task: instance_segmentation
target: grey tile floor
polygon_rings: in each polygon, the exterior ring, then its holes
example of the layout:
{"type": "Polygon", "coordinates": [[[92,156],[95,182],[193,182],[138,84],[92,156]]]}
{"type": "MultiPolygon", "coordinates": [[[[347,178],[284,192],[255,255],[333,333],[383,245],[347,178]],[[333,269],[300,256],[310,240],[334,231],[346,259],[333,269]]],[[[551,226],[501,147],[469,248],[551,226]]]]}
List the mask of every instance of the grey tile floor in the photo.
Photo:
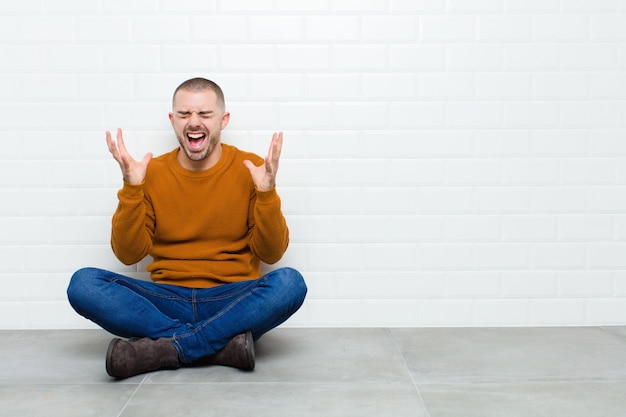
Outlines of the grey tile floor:
{"type": "Polygon", "coordinates": [[[230,416],[279,417],[284,416],[461,417],[604,416],[616,417],[626,415],[626,327],[567,327],[563,328],[410,328],[309,329],[279,328],[264,336],[257,344],[257,368],[251,373],[223,367],[203,367],[157,372],[118,381],[109,378],[104,371],[104,355],[111,335],[99,330],[20,331],[0,331],[0,416],[151,416],[230,416]]]}

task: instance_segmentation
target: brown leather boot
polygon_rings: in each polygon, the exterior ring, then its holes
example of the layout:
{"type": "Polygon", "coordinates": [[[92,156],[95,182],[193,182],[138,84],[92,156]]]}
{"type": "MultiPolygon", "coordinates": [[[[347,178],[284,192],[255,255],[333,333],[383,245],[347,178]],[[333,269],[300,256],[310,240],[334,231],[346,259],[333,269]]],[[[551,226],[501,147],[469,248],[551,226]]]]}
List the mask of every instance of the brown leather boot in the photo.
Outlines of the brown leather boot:
{"type": "Polygon", "coordinates": [[[177,350],[170,339],[164,338],[155,340],[148,338],[142,338],[135,341],[126,341],[116,338],[111,341],[108,348],[106,356],[106,371],[110,376],[118,378],[127,378],[136,375],[161,369],[176,369],[180,367],[177,350]]]}
{"type": "Polygon", "coordinates": [[[251,331],[247,331],[232,338],[227,345],[215,354],[204,359],[198,364],[209,364],[227,366],[250,371],[254,369],[255,365],[255,352],[254,343],[251,331]]]}

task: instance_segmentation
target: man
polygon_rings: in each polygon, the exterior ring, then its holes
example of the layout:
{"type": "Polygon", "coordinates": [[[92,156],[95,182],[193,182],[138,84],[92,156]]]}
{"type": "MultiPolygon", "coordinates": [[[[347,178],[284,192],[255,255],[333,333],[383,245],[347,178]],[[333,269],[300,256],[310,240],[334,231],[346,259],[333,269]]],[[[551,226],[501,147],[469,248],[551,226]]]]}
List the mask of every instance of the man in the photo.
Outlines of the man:
{"type": "Polygon", "coordinates": [[[275,186],[283,138],[283,133],[274,133],[266,160],[221,142],[221,132],[228,124],[231,115],[226,111],[223,93],[218,85],[204,78],[195,78],[184,82],[176,89],[169,118],[180,146],[176,149],[156,158],[149,152],[140,161],[133,159],[126,149],[121,129],[117,130],[117,141],[106,131],[108,149],[120,166],[124,183],[118,194],[119,203],[112,220],[111,246],[116,256],[126,265],[135,264],[149,254],[153,261],[147,266],[152,282],[135,279],[96,268],[83,268],[73,275],[67,291],[70,303],[77,312],[111,333],[130,340],[115,338],[110,342],[106,356],[106,371],[112,377],[123,378],[160,369],[175,369],[185,365],[216,364],[252,370],[255,364],[254,341],[289,318],[303,303],[307,290],[302,276],[292,268],[281,268],[260,277],[260,263],[276,263],[288,247],[289,234],[275,186]]]}

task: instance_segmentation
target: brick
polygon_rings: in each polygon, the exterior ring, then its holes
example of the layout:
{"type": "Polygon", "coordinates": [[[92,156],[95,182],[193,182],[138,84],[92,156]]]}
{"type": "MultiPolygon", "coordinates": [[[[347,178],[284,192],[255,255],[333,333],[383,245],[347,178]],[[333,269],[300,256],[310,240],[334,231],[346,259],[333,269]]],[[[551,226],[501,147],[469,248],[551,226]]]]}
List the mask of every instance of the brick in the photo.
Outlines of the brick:
{"type": "Polygon", "coordinates": [[[553,215],[508,215],[502,217],[502,237],[504,241],[521,242],[553,241],[557,240],[558,232],[558,226],[557,217],[553,215]]]}
{"type": "Polygon", "coordinates": [[[552,41],[556,42],[569,41],[588,41],[591,37],[591,20],[589,16],[584,14],[538,14],[533,17],[532,27],[533,31],[533,38],[538,41],[552,41]]]}
{"type": "Polygon", "coordinates": [[[429,99],[468,99],[474,97],[474,75],[466,73],[426,73],[419,75],[419,86],[418,90],[420,98],[429,99]]]}
{"type": "Polygon", "coordinates": [[[508,157],[529,155],[531,147],[531,135],[530,131],[522,130],[500,129],[491,129],[489,130],[483,130],[476,132],[476,136],[474,142],[475,153],[479,156],[495,156],[508,157]]]}
{"type": "Polygon", "coordinates": [[[378,71],[386,69],[387,55],[387,47],[384,45],[373,44],[353,45],[354,44],[346,45],[334,45],[330,54],[330,60],[333,64],[333,68],[340,71],[349,70],[366,71],[378,71]]]}
{"type": "Polygon", "coordinates": [[[235,15],[219,15],[215,16],[195,16],[191,18],[191,40],[218,42],[223,41],[229,41],[233,42],[246,40],[248,32],[247,20],[245,16],[235,15]]]}
{"type": "Polygon", "coordinates": [[[55,100],[64,101],[71,100],[76,98],[76,86],[75,77],[64,74],[29,74],[21,77],[20,87],[22,100],[29,101],[51,101],[55,100]]]}
{"type": "Polygon", "coordinates": [[[488,185],[498,185],[502,183],[502,165],[501,161],[493,159],[480,159],[470,159],[450,160],[446,162],[444,178],[445,183],[453,185],[469,185],[473,186],[488,185]]]}
{"type": "Polygon", "coordinates": [[[472,269],[474,265],[473,254],[473,249],[471,244],[430,244],[428,245],[420,245],[418,248],[418,268],[421,270],[465,270],[472,269]]]}
{"type": "Polygon", "coordinates": [[[39,72],[43,70],[45,65],[44,52],[48,50],[38,46],[31,46],[27,45],[17,46],[10,46],[0,45],[0,54],[3,58],[0,62],[0,70],[4,73],[14,73],[35,72],[39,72]]]}
{"type": "Polygon", "coordinates": [[[614,228],[614,221],[611,215],[570,215],[559,217],[559,236],[561,240],[568,241],[609,241],[613,239],[615,233],[614,228]]]}
{"type": "Polygon", "coordinates": [[[104,60],[104,68],[106,71],[119,72],[137,71],[142,72],[156,72],[159,66],[159,49],[155,46],[136,46],[131,46],[105,47],[103,52],[104,60]]]}
{"type": "Polygon", "coordinates": [[[616,69],[618,65],[619,49],[618,45],[599,43],[589,43],[587,44],[563,44],[561,47],[561,56],[562,68],[568,70],[594,70],[599,69],[603,70],[612,69],[616,69]]]}
{"type": "Polygon", "coordinates": [[[617,0],[569,0],[563,4],[563,10],[567,12],[592,12],[615,11],[617,10],[619,6],[617,0]]]}
{"type": "Polygon", "coordinates": [[[558,273],[554,271],[504,271],[501,278],[502,292],[502,296],[506,298],[530,298],[553,297],[557,297],[559,293],[558,273]]]}
{"type": "Polygon", "coordinates": [[[475,39],[475,20],[473,16],[455,15],[457,16],[430,16],[426,15],[421,17],[420,22],[421,39],[425,41],[446,41],[450,42],[471,41],[475,39]]]}
{"type": "Polygon", "coordinates": [[[504,0],[504,7],[506,12],[558,12],[560,9],[560,2],[557,0],[504,0]]]}
{"type": "Polygon", "coordinates": [[[504,104],[504,126],[509,128],[513,127],[518,128],[552,128],[559,126],[559,103],[555,102],[542,102],[538,101],[530,102],[525,101],[515,102],[511,101],[504,104]]]}
{"type": "Polygon", "coordinates": [[[389,185],[415,186],[420,185],[443,185],[446,181],[446,164],[444,160],[424,159],[399,159],[388,163],[388,181],[389,185]]]}
{"type": "Polygon", "coordinates": [[[275,60],[274,47],[271,45],[250,45],[242,44],[240,45],[222,45],[218,47],[218,57],[221,70],[226,71],[236,70],[237,71],[261,71],[271,69],[275,67],[275,60]]]}
{"type": "Polygon", "coordinates": [[[478,73],[475,78],[475,94],[477,98],[498,99],[506,100],[509,99],[527,99],[532,97],[532,75],[527,73],[478,73]]]}
{"type": "Polygon", "coordinates": [[[452,12],[469,13],[500,13],[502,10],[502,4],[501,0],[474,0],[470,1],[464,0],[448,0],[448,10],[452,12]]]}
{"type": "Polygon", "coordinates": [[[230,0],[226,2],[222,1],[219,2],[219,11],[240,12],[248,13],[251,12],[263,12],[272,11],[274,8],[274,0],[230,0]]]}
{"type": "MultiPolygon", "coordinates": [[[[389,220],[384,216],[351,216],[335,216],[332,220],[327,222],[334,231],[329,231],[328,236],[334,236],[337,243],[383,243],[389,240],[393,241],[387,232],[389,220]]],[[[319,224],[319,219],[314,221],[319,224]]]]}
{"type": "Polygon", "coordinates": [[[388,219],[389,237],[389,241],[394,242],[405,242],[409,243],[430,242],[443,242],[445,237],[444,228],[445,217],[441,215],[396,215],[388,219]]]}
{"type": "MultiPolygon", "coordinates": [[[[366,3],[361,0],[332,0],[332,10],[340,12],[382,12],[386,11],[386,0],[368,0],[366,3]]],[[[290,0],[281,0],[290,3],[294,3],[290,0]]]]}
{"type": "Polygon", "coordinates": [[[388,244],[367,244],[364,249],[364,267],[368,270],[390,271],[399,270],[414,270],[416,265],[416,256],[417,250],[415,245],[386,243],[388,244]]]}
{"type": "Polygon", "coordinates": [[[361,159],[357,160],[349,159],[347,160],[336,160],[334,165],[337,178],[335,183],[340,186],[383,186],[387,181],[386,177],[380,168],[380,162],[377,160],[365,160],[361,159]]]}
{"type": "Polygon", "coordinates": [[[474,101],[470,102],[448,102],[446,108],[446,122],[447,126],[455,128],[495,128],[502,127],[503,115],[503,106],[497,102],[483,102],[474,101]]]}
{"type": "Polygon", "coordinates": [[[609,271],[561,271],[559,274],[559,287],[561,295],[564,297],[585,298],[590,296],[597,297],[609,297],[613,295],[613,274],[609,271]]]}
{"type": "Polygon", "coordinates": [[[447,273],[445,278],[447,290],[446,293],[447,297],[454,299],[470,299],[477,298],[481,299],[490,298],[498,298],[500,294],[500,272],[482,272],[451,272],[447,273]]]}
{"type": "Polygon", "coordinates": [[[363,98],[366,100],[374,100],[378,99],[382,100],[407,99],[413,99],[417,98],[417,80],[414,74],[367,74],[363,76],[363,98]]]}
{"type": "Polygon", "coordinates": [[[626,244],[622,243],[616,243],[613,242],[609,243],[597,243],[589,244],[589,267],[593,269],[623,269],[626,265],[626,260],[623,255],[624,251],[626,248],[626,244]]]}
{"type": "Polygon", "coordinates": [[[439,45],[390,44],[389,49],[389,56],[390,68],[395,71],[426,70],[439,70],[444,68],[445,54],[445,50],[443,46],[439,45]]]}
{"type": "Polygon", "coordinates": [[[550,70],[555,70],[559,68],[560,46],[555,44],[536,44],[510,44],[505,47],[505,51],[504,66],[506,70],[525,71],[550,70]]]}
{"type": "Polygon", "coordinates": [[[468,187],[430,187],[418,189],[416,196],[411,204],[415,206],[418,213],[422,214],[445,213],[449,214],[470,212],[473,205],[472,189],[468,187]]]}
{"type": "Polygon", "coordinates": [[[249,76],[250,88],[250,97],[253,99],[260,99],[264,100],[271,99],[297,99],[302,97],[304,93],[304,76],[299,74],[260,74],[249,76]]]}
{"type": "Polygon", "coordinates": [[[125,17],[80,17],[76,23],[76,37],[79,42],[84,43],[98,42],[107,43],[116,43],[129,42],[131,38],[131,20],[125,17]]]}
{"type": "Polygon", "coordinates": [[[559,167],[558,160],[544,158],[542,159],[518,158],[520,159],[509,159],[503,165],[503,183],[510,185],[554,185],[558,183],[559,179],[559,167]]]}
{"type": "Polygon", "coordinates": [[[574,325],[585,322],[587,317],[587,303],[583,300],[534,300],[531,305],[531,318],[533,325],[544,326],[549,326],[562,325],[560,326],[574,325]]]}
{"type": "Polygon", "coordinates": [[[561,161],[561,184],[583,185],[602,184],[607,185],[616,184],[617,165],[615,160],[606,158],[598,159],[580,159],[574,158],[561,161]]]}
{"type": "Polygon", "coordinates": [[[445,11],[446,5],[446,0],[390,0],[389,9],[393,12],[419,12],[424,13],[441,12],[445,11]]]}
{"type": "Polygon", "coordinates": [[[331,65],[330,56],[332,54],[329,47],[325,45],[285,45],[277,47],[277,61],[279,69],[294,70],[310,70],[317,71],[329,69],[331,65]]]}
{"type": "Polygon", "coordinates": [[[449,326],[454,324],[462,326],[472,325],[474,322],[474,306],[472,300],[455,300],[446,299],[442,300],[420,300],[419,305],[419,310],[420,324],[423,326],[449,326]]]}
{"type": "Polygon", "coordinates": [[[462,131],[458,132],[447,130],[434,130],[432,131],[422,131],[419,136],[418,153],[421,156],[426,156],[430,157],[434,156],[457,157],[473,155],[473,137],[462,131]]]}
{"type": "Polygon", "coordinates": [[[586,245],[575,243],[547,243],[543,244],[533,244],[531,250],[532,267],[536,269],[581,269],[586,267],[587,251],[586,245]]]}
{"type": "Polygon", "coordinates": [[[443,127],[445,119],[445,107],[443,103],[437,102],[392,102],[389,106],[389,121],[390,125],[397,129],[430,128],[438,128],[443,127]]]}
{"type": "Polygon", "coordinates": [[[470,196],[473,206],[475,212],[496,214],[507,213],[528,213],[531,208],[531,193],[528,188],[520,187],[481,187],[475,189],[470,196]]]}
{"type": "Polygon", "coordinates": [[[358,41],[360,32],[360,22],[357,16],[309,16],[305,18],[305,38],[309,41],[329,41],[333,42],[352,41],[358,41]]]}
{"type": "Polygon", "coordinates": [[[478,216],[470,215],[458,215],[445,217],[445,240],[448,242],[480,242],[499,241],[502,236],[502,222],[498,216],[488,216],[482,215],[478,216]]]}
{"type": "Polygon", "coordinates": [[[477,19],[478,37],[478,41],[501,42],[512,42],[531,41],[531,35],[532,21],[530,16],[494,15],[481,16],[477,19]]]}
{"type": "Polygon", "coordinates": [[[304,33],[304,21],[302,17],[298,16],[250,16],[247,21],[248,31],[250,37],[250,41],[255,42],[259,41],[261,42],[278,41],[288,43],[291,41],[301,40],[304,33]]]}
{"type": "Polygon", "coordinates": [[[40,42],[47,43],[71,43],[75,41],[75,19],[71,17],[66,17],[30,16],[27,18],[18,18],[14,28],[15,32],[15,41],[18,43],[40,42]]]}
{"type": "Polygon", "coordinates": [[[565,73],[538,73],[534,75],[534,93],[537,98],[546,99],[577,99],[588,97],[589,85],[587,74],[565,73]]]}
{"type": "Polygon", "coordinates": [[[386,103],[370,102],[365,102],[361,103],[337,103],[333,108],[333,126],[340,129],[383,129],[387,127],[389,123],[388,112],[388,107],[386,103]]]}
{"type": "Polygon", "coordinates": [[[504,46],[495,44],[449,44],[447,48],[447,67],[451,70],[482,71],[498,71],[502,69],[504,60],[504,46]]]}
{"type": "MultiPolygon", "coordinates": [[[[589,154],[590,143],[598,140],[590,141],[590,136],[588,131],[572,129],[568,130],[547,130],[536,130],[532,132],[531,145],[532,153],[537,156],[585,156],[589,154]]],[[[594,132],[594,136],[598,133],[594,132]]]]}
{"type": "MultiPolygon", "coordinates": [[[[131,2],[124,0],[108,0],[100,6],[105,14],[132,14],[139,13],[143,14],[152,13],[157,13],[159,9],[159,0],[135,0],[131,2]]],[[[167,2],[174,3],[173,1],[164,0],[163,7],[167,7],[167,2]]],[[[178,4],[184,3],[184,1],[177,1],[178,4]]],[[[206,4],[210,2],[202,2],[202,4],[206,4]]]]}
{"type": "Polygon", "coordinates": [[[603,72],[605,73],[593,73],[589,75],[590,94],[592,98],[603,98],[622,99],[626,97],[626,76],[623,72],[609,73],[603,72]]]}
{"type": "Polygon", "coordinates": [[[161,11],[168,12],[168,14],[183,14],[195,12],[216,12],[218,0],[207,0],[200,2],[193,0],[158,0],[159,7],[161,11]]]}
{"type": "Polygon", "coordinates": [[[618,112],[616,105],[612,102],[606,102],[602,101],[596,102],[587,102],[582,101],[578,102],[560,102],[560,117],[561,125],[568,128],[576,127],[583,128],[599,128],[616,127],[618,112]]]}
{"type": "Polygon", "coordinates": [[[567,187],[549,186],[533,188],[532,197],[532,210],[537,213],[581,213],[587,210],[587,201],[588,197],[585,192],[584,188],[572,186],[567,187]]]}
{"type": "Polygon", "coordinates": [[[354,74],[320,73],[322,74],[310,73],[305,76],[306,96],[315,99],[346,100],[354,101],[361,98],[362,91],[360,77],[354,74]]]}
{"type": "Polygon", "coordinates": [[[408,15],[409,16],[364,16],[361,20],[361,28],[362,38],[367,41],[373,42],[382,41],[405,41],[416,40],[418,35],[418,26],[416,17],[408,15]]]}

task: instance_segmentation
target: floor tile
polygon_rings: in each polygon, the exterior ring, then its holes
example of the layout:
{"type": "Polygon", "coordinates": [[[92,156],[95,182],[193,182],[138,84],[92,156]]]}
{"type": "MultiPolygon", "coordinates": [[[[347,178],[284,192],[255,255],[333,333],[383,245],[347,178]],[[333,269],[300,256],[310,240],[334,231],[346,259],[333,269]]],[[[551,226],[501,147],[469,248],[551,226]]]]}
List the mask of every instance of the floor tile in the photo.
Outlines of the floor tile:
{"type": "Polygon", "coordinates": [[[391,331],[406,358],[408,366],[417,382],[485,381],[552,380],[603,379],[622,379],[626,373],[626,343],[600,328],[582,328],[499,328],[395,329],[391,331]]]}
{"type": "Polygon", "coordinates": [[[53,416],[74,417],[89,417],[118,416],[137,388],[128,384],[94,384],[76,385],[54,384],[12,385],[0,384],[0,417],[48,417],[53,416]]]}
{"type": "Polygon", "coordinates": [[[520,383],[486,384],[480,383],[419,386],[422,397],[431,417],[579,417],[615,417],[623,415],[626,409],[626,381],[589,381],[575,382],[544,383],[520,383]]]}
{"type": "Polygon", "coordinates": [[[345,381],[378,382],[383,383],[389,381],[410,383],[411,379],[403,357],[386,329],[377,328],[363,329],[295,329],[277,329],[265,335],[256,343],[257,360],[254,372],[246,372],[224,367],[213,366],[185,369],[180,372],[161,372],[148,375],[145,383],[242,382],[336,382],[345,381]]]}
{"type": "Polygon", "coordinates": [[[211,383],[207,384],[142,385],[121,416],[150,417],[157,415],[164,415],[194,417],[251,417],[305,417],[309,416],[360,417],[368,416],[385,417],[424,417],[428,416],[414,389],[406,384],[390,383],[386,384],[368,383],[300,384],[282,383],[211,383]],[[172,399],[166,402],[164,398],[172,399]]]}
{"type": "Polygon", "coordinates": [[[3,365],[3,370],[0,374],[0,383],[82,383],[109,382],[110,378],[105,374],[105,354],[111,335],[104,331],[98,330],[31,330],[29,331],[0,331],[0,360],[3,365]]]}

